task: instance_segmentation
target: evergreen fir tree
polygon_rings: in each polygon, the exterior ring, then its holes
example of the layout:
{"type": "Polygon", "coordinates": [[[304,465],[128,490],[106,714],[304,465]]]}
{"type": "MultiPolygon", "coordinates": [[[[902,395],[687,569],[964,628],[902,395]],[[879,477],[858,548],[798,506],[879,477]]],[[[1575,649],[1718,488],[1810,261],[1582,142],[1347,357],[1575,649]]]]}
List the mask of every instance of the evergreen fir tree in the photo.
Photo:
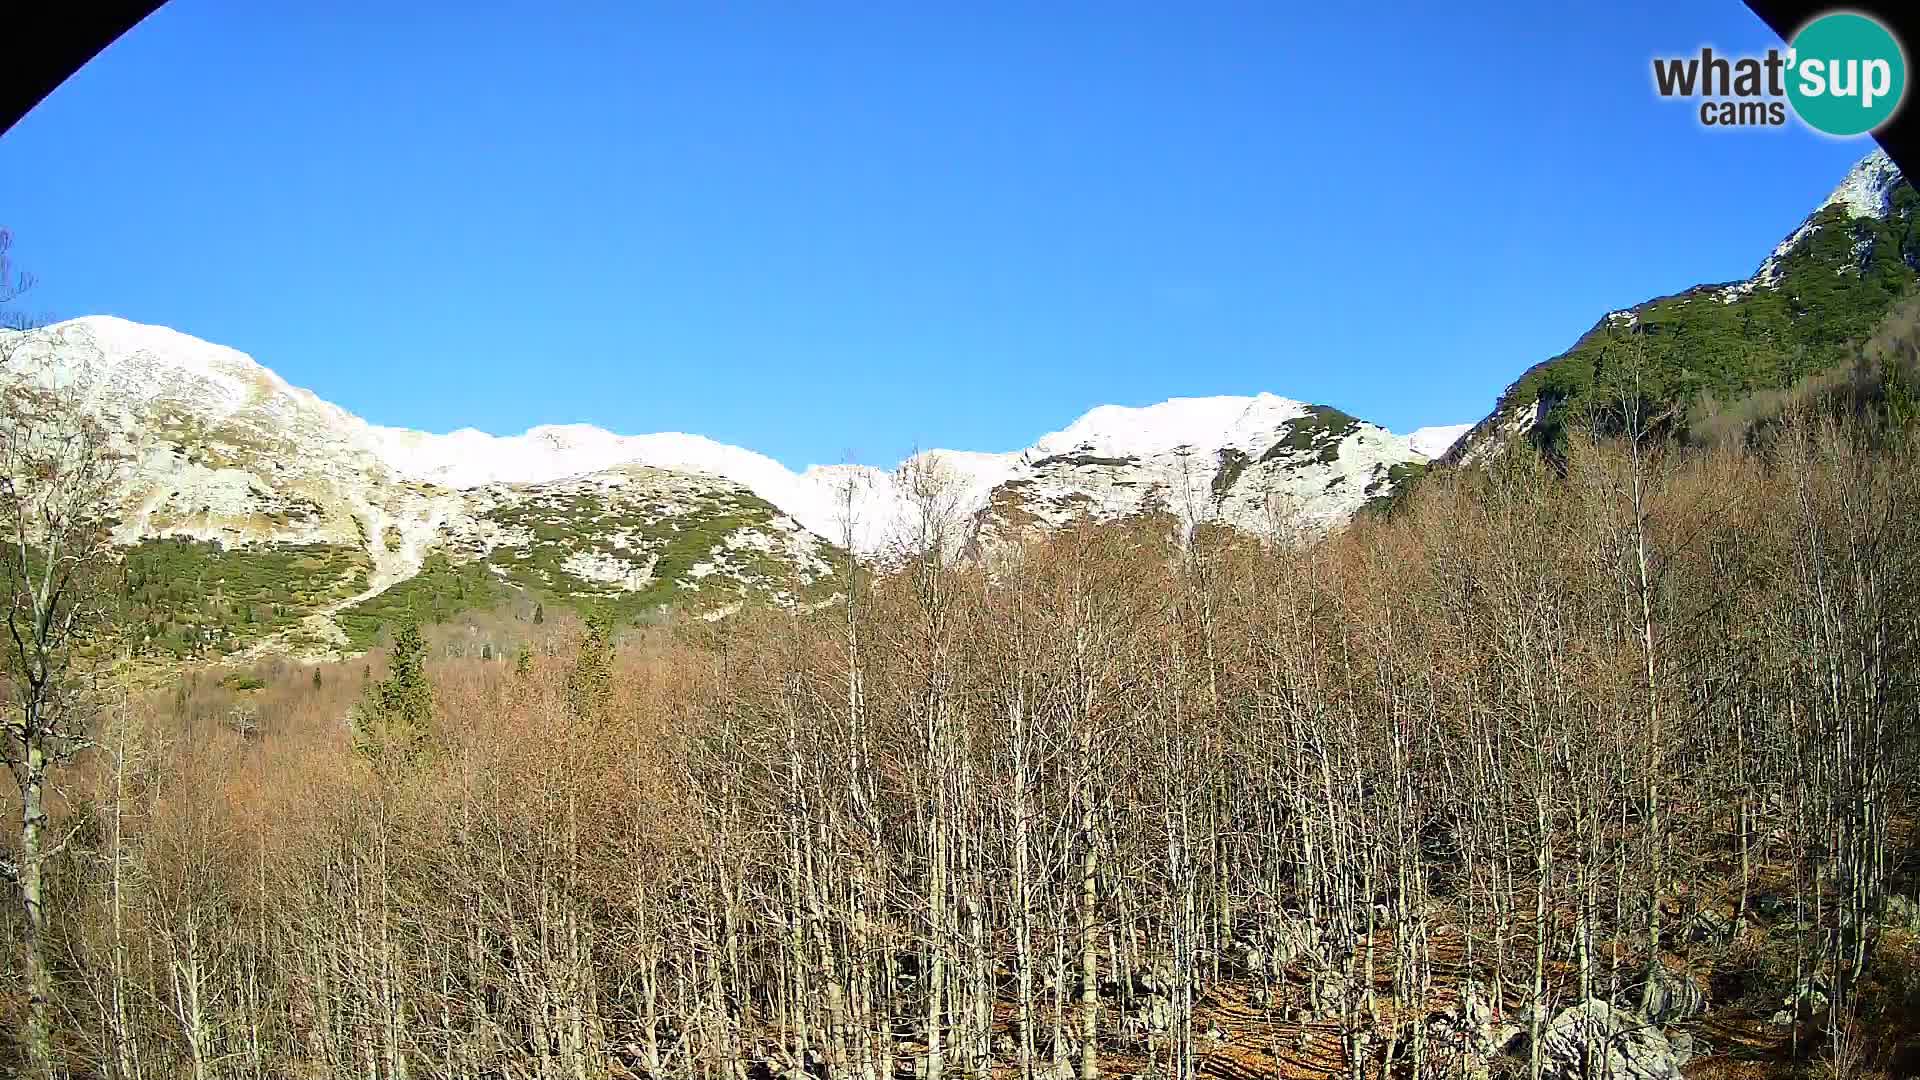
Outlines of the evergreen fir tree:
{"type": "Polygon", "coordinates": [[[354,714],[356,747],[377,764],[402,764],[413,760],[427,748],[433,709],[432,690],[424,671],[426,648],[418,623],[409,620],[395,629],[389,659],[389,673],[384,680],[369,684],[354,714]]]}
{"type": "Polygon", "coordinates": [[[532,672],[532,652],[529,646],[523,642],[517,652],[515,660],[515,675],[522,678],[530,677],[532,672]]]}
{"type": "Polygon", "coordinates": [[[610,706],[612,662],[614,650],[614,619],[610,613],[603,610],[590,615],[567,686],[567,700],[570,711],[576,719],[597,722],[604,720],[610,706]]]}

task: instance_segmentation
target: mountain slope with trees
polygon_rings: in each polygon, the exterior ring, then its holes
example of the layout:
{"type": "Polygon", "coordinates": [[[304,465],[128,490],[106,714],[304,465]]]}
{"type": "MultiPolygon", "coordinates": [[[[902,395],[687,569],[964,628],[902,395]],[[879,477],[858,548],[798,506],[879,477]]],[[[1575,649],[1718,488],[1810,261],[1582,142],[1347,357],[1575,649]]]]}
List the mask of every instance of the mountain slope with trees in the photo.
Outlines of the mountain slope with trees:
{"type": "Polygon", "coordinates": [[[1569,350],[1526,371],[1501,395],[1492,412],[1443,455],[1447,463],[1479,462],[1522,439],[1551,452],[1562,443],[1571,424],[1593,422],[1615,424],[1615,392],[1628,360],[1625,338],[1634,337],[1634,378],[1666,433],[1682,438],[1705,438],[1717,410],[1767,391],[1783,391],[1850,361],[1858,347],[1920,277],[1920,196],[1883,151],[1876,150],[1857,164],[1824,203],[1778,245],[1752,278],[1742,282],[1701,286],[1607,314],[1569,350]]]}

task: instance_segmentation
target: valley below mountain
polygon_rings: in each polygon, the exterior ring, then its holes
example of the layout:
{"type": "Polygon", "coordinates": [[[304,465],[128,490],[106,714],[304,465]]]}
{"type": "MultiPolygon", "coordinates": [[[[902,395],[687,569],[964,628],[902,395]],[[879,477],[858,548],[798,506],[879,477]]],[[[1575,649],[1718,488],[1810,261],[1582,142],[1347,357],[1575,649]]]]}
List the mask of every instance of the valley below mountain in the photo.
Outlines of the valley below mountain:
{"type": "MultiPolygon", "coordinates": [[[[0,379],[70,399],[103,422],[127,466],[110,502],[126,606],[99,618],[143,657],[120,703],[88,719],[89,757],[49,819],[77,844],[55,896],[62,1059],[109,1062],[86,1075],[214,1076],[209,1061],[251,1062],[249,1076],[584,1076],[748,1080],[1436,1077],[1649,1080],[1743,1076],[1893,1080],[1920,1072],[1920,833],[1914,825],[1920,541],[1920,199],[1883,157],[1871,154],[1745,281],[1702,286],[1607,314],[1569,350],[1522,373],[1481,423],[1396,434],[1335,408],[1266,394],[1099,407],[1018,452],[928,450],[890,468],[845,464],[801,469],[693,434],[618,435],[586,424],[437,434],[372,425],[229,348],[103,315],[0,338],[0,379]]],[[[25,844],[0,869],[53,860],[25,844]]]]}
{"type": "MultiPolygon", "coordinates": [[[[1740,11],[1457,12],[1436,7],[1121,11],[729,8],[426,12],[339,4],[301,12],[177,0],[154,11],[0,136],[0,539],[0,1078],[127,1080],[1920,1080],[1920,193],[1872,137],[1817,134],[1900,109],[1894,53],[1859,11],[1816,17],[1791,42],[1832,93],[1790,93],[1770,131],[1704,128],[1681,97],[1745,97],[1761,60],[1700,51],[1719,93],[1651,93],[1643,49],[1697,31],[1752,44],[1765,29],[1740,11]],[[1414,83],[1350,78],[1354,59],[1419,62],[1414,83]]],[[[17,33],[26,61],[59,44],[17,33]]]]}

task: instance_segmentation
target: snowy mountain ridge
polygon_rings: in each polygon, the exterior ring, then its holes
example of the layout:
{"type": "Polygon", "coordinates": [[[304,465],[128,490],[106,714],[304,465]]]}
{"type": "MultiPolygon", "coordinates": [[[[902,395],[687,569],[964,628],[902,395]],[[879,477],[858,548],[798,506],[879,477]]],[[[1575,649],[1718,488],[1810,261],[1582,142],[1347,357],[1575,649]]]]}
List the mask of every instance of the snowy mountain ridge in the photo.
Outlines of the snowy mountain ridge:
{"type": "MultiPolygon", "coordinates": [[[[46,353],[39,369],[48,375],[77,355],[91,355],[106,397],[119,404],[180,408],[204,424],[251,417],[261,439],[282,436],[304,444],[307,456],[396,480],[463,490],[499,484],[545,484],[626,464],[722,477],[750,489],[823,538],[840,541],[845,535],[846,484],[854,481],[855,547],[872,552],[886,545],[910,514],[909,497],[899,484],[902,466],[816,465],[797,473],[768,456],[699,435],[675,432],[623,436],[589,424],[544,424],[519,435],[499,436],[468,428],[442,434],[374,425],[289,382],[245,354],[165,327],[144,325],[109,316],[88,316],[49,328],[72,347],[46,353]]],[[[1147,406],[1100,405],[1024,450],[1002,453],[933,449],[918,454],[954,476],[966,514],[983,510],[995,488],[1045,472],[1048,462],[1069,455],[1139,462],[1163,484],[1181,467],[1194,472],[1193,458],[1206,458],[1210,477],[1222,452],[1266,452],[1274,433],[1318,407],[1263,392],[1257,395],[1178,398],[1147,406]]],[[[1465,427],[1424,428],[1406,437],[1364,424],[1367,438],[1356,469],[1436,457],[1465,427]]],[[[1333,522],[1365,500],[1309,500],[1305,514],[1321,524],[1333,522]]]]}
{"type": "MultiPolygon", "coordinates": [[[[497,436],[469,428],[445,434],[371,426],[375,449],[397,476],[459,489],[498,483],[542,483],[629,463],[722,476],[748,487],[818,534],[839,543],[846,538],[847,483],[854,483],[853,542],[860,550],[877,551],[898,534],[912,515],[909,496],[898,481],[911,460],[890,470],[861,465],[813,465],[797,474],[769,456],[680,431],[623,436],[589,424],[541,425],[519,435],[497,436]]],[[[1262,438],[1309,411],[1307,404],[1266,394],[1173,399],[1144,407],[1097,406],[1063,430],[1044,435],[1026,450],[1001,453],[932,449],[918,455],[952,475],[960,488],[957,499],[967,515],[983,510],[996,487],[1033,475],[1035,463],[1072,453],[1117,459],[1172,460],[1184,447],[1190,454],[1267,448],[1262,438]]],[[[1412,457],[1436,457],[1470,425],[1424,428],[1399,440],[1412,457]]]]}
{"type": "Polygon", "coordinates": [[[1428,428],[1403,437],[1334,409],[1271,395],[1177,398],[1144,407],[1102,406],[1013,453],[927,450],[896,466],[824,465],[795,472],[764,454],[687,433],[620,435],[586,424],[545,425],[508,437],[467,429],[438,434],[375,425],[287,381],[246,354],[171,329],[91,315],[2,341],[9,359],[1,378],[81,385],[91,407],[108,419],[133,463],[119,528],[121,542],[218,542],[217,553],[298,546],[326,552],[341,566],[364,565],[366,580],[316,606],[306,624],[316,640],[339,642],[327,621],[416,576],[437,552],[463,564],[479,561],[496,580],[536,594],[677,607],[698,597],[710,612],[754,593],[791,605],[830,593],[839,548],[887,554],[917,529],[928,505],[940,502],[949,551],[976,552],[1079,519],[1111,520],[1161,512],[1187,523],[1216,522],[1248,530],[1331,528],[1396,489],[1457,436],[1459,428],[1428,428]]]}

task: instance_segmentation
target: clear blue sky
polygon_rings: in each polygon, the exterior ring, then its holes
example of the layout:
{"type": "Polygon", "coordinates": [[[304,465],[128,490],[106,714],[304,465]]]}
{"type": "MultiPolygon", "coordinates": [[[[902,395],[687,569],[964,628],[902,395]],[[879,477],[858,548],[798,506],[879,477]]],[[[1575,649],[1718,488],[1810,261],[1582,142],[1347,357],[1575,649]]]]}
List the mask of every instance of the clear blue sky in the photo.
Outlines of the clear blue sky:
{"type": "Polygon", "coordinates": [[[63,317],[100,312],[169,325],[249,352],[290,379],[380,424],[517,432],[537,423],[587,421],[625,432],[685,429],[765,451],[793,466],[850,459],[890,465],[913,445],[1013,450],[1098,404],[1263,390],[1338,406],[1396,429],[1478,419],[1520,370],[1566,347],[1606,310],[1695,283],[1743,277],[1871,145],[1790,131],[1704,131],[1688,105],[1654,97],[1651,56],[1763,49],[1777,40],[1736,0],[1580,5],[1157,3],[437,3],[170,1],[0,139],[0,222],[15,229],[17,259],[44,279],[33,306],[63,317]]]}

